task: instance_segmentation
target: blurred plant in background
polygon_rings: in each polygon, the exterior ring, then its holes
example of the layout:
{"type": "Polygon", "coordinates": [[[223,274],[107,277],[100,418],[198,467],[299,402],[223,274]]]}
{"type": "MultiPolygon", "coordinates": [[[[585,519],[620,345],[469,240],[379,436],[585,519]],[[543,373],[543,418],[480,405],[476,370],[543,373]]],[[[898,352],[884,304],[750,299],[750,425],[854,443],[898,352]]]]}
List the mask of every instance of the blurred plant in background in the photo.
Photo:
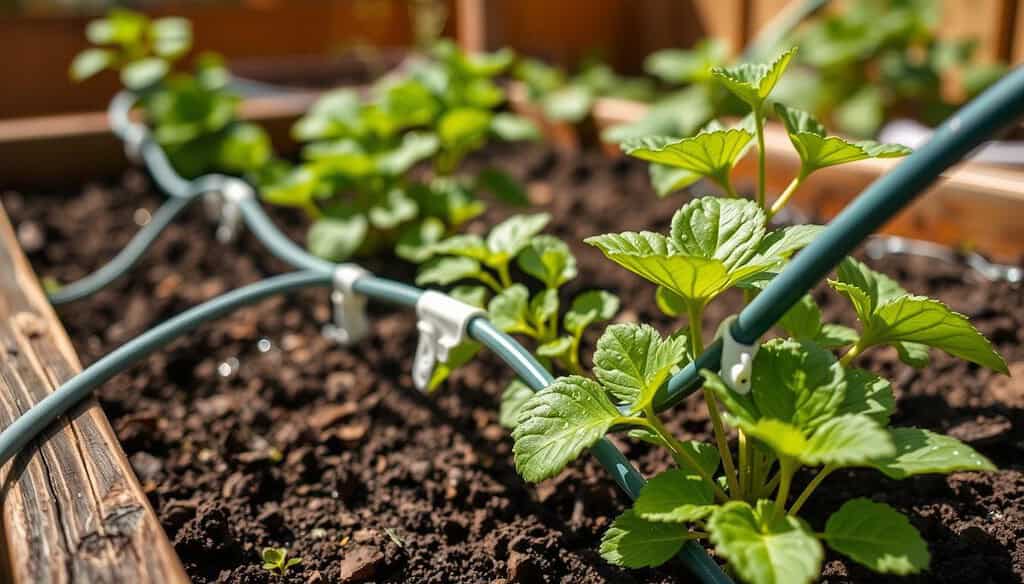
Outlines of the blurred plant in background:
{"type": "Polygon", "coordinates": [[[383,245],[394,246],[399,257],[418,262],[429,258],[431,246],[485,209],[476,194],[485,189],[506,202],[525,203],[525,194],[512,178],[491,168],[471,177],[454,175],[463,159],[495,138],[502,140],[534,139],[538,132],[526,119],[497,110],[505,103],[505,92],[494,80],[514,62],[513,52],[505,50],[488,54],[466,55],[447,40],[434,46],[430,58],[411,63],[406,69],[383,79],[365,97],[348,88],[327,93],[293,128],[293,136],[305,145],[300,164],[293,166],[279,160],[268,166],[261,179],[265,201],[301,208],[315,220],[307,241],[313,253],[336,262],[354,255],[369,253],[383,245]],[[429,162],[433,172],[414,177],[412,171],[420,162],[429,162]]]}
{"type": "Polygon", "coordinates": [[[230,76],[218,54],[208,53],[198,56],[193,73],[175,72],[173,67],[191,50],[192,38],[191,24],[185,19],[174,17],[153,19],[134,11],[114,9],[104,18],[90,22],[86,31],[87,38],[94,46],[79,53],[71,63],[70,74],[73,79],[82,81],[107,70],[117,71],[124,86],[137,94],[156,141],[164,148],[177,171],[187,177],[194,177],[212,171],[222,171],[253,177],[267,164],[272,154],[271,143],[265,131],[256,125],[240,121],[237,109],[241,98],[228,89],[230,76]]]}
{"type": "Polygon", "coordinates": [[[977,43],[975,39],[942,39],[937,35],[942,6],[935,0],[860,0],[844,4],[839,11],[826,13],[797,30],[784,44],[800,44],[799,69],[778,88],[779,99],[796,104],[813,113],[838,131],[857,137],[873,137],[884,123],[896,117],[912,117],[930,126],[938,125],[955,110],[959,102],[944,98],[943,81],[952,74],[959,81],[961,97],[971,99],[1006,73],[1006,65],[979,63],[976,58],[977,43]]]}

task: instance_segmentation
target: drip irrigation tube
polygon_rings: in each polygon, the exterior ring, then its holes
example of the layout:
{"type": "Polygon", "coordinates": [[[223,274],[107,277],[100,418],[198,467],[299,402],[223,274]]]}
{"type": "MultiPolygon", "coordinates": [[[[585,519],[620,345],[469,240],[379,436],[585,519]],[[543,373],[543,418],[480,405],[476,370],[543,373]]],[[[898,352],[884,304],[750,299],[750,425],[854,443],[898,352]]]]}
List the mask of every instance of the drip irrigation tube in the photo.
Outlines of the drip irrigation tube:
{"type": "MultiPolygon", "coordinates": [[[[939,174],[996,131],[1024,113],[1024,69],[1018,68],[940,127],[932,141],[870,187],[845,210],[741,312],[731,332],[740,343],[752,343],[763,334],[796,302],[860,243],[938,178],[939,174]]],[[[304,271],[278,276],[228,293],[189,310],[153,328],[92,365],[34,406],[0,434],[0,464],[7,461],[61,414],[88,395],[95,387],[172,339],[235,308],[278,293],[313,286],[332,286],[335,264],[312,256],[278,231],[255,199],[244,199],[240,208],[246,224],[274,255],[304,271]]],[[[149,139],[144,127],[131,122],[128,116],[135,97],[122,93],[116,97],[110,108],[113,131],[138,150],[159,186],[174,197],[190,197],[200,180],[189,182],[176,174],[160,147],[149,139]]],[[[486,318],[478,317],[469,322],[469,335],[497,353],[535,392],[551,383],[553,377],[519,343],[493,326],[486,318]]],[[[718,369],[722,344],[716,341],[696,360],[671,379],[655,398],[658,411],[670,407],[697,388],[700,368],[718,369]]],[[[602,439],[591,451],[632,499],[636,497],[645,481],[632,464],[606,439],[602,439]]],[[[415,305],[422,289],[373,276],[357,280],[353,287],[360,294],[406,306],[415,305]]],[[[689,541],[679,555],[703,582],[722,584],[731,581],[697,543],[689,541]]]]}
{"type": "MultiPolygon", "coordinates": [[[[1024,115],[1024,67],[1017,67],[992,87],[962,108],[938,128],[931,141],[910,155],[892,171],[875,181],[841,212],[811,244],[796,256],[740,314],[732,328],[733,337],[741,343],[750,344],[766,333],[802,296],[808,292],[869,236],[911,202],[940,177],[941,173],[970,153],[977,146],[1024,115]]],[[[676,374],[655,396],[655,408],[661,411],[679,402],[698,388],[700,369],[718,370],[721,357],[721,341],[716,341],[695,361],[676,374]]]]}
{"type": "Polygon", "coordinates": [[[204,322],[220,317],[242,306],[254,303],[273,295],[316,286],[332,286],[331,275],[309,271],[300,271],[277,276],[229,292],[188,310],[156,326],[108,354],[62,385],[51,394],[30,408],[0,433],[0,467],[8,461],[49,425],[107,380],[176,338],[194,329],[204,322]]]}

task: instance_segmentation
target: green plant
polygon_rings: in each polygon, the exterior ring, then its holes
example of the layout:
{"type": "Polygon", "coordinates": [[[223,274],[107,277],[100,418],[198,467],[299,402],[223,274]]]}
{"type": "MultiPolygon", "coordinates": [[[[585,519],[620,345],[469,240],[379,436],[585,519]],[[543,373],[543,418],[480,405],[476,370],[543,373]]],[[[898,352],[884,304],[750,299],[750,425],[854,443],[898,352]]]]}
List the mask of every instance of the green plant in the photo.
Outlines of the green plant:
{"type": "MultiPolygon", "coordinates": [[[[829,285],[852,303],[860,330],[823,322],[821,312],[809,294],[788,311],[778,325],[788,335],[762,343],[746,379],[733,383],[705,369],[703,391],[715,444],[680,440],[665,427],[654,407],[654,397],[672,373],[704,352],[703,313],[708,303],[728,289],[739,286],[750,299],[786,261],[820,232],[817,226],[800,225],[771,230],[766,224],[805,177],[818,168],[870,157],[906,154],[904,147],[853,142],[827,136],[810,115],[778,105],[803,166],[791,187],[770,206],[763,195],[754,200],[708,197],[692,200],[674,215],[669,235],[647,232],[598,235],[587,239],[611,260],[657,285],[658,304],[669,316],[687,315],[687,326],[665,337],[647,324],[618,324],[607,327],[597,344],[592,378],[577,374],[562,377],[520,403],[513,433],[516,470],[529,481],[539,481],[553,476],[609,432],[619,432],[668,450],[676,467],[650,479],[631,509],[619,516],[604,535],[600,552],[610,562],[629,567],[656,566],[673,557],[689,539],[708,539],[741,579],[757,584],[807,583],[819,576],[824,544],[875,571],[906,575],[924,570],[930,562],[926,544],[905,516],[887,505],[861,498],[848,501],[816,532],[797,513],[829,474],[844,468],[871,467],[896,480],[927,473],[994,469],[990,461],[957,440],[921,429],[888,427],[895,402],[890,382],[854,365],[855,359],[874,346],[894,346],[903,360],[914,367],[926,366],[931,347],[1006,374],[1006,363],[967,319],[934,299],[910,295],[889,278],[850,258],[843,261],[829,285]],[[794,477],[804,466],[818,471],[793,499],[794,477]],[[735,449],[729,444],[729,427],[738,433],[735,449]]],[[[632,154],[714,179],[725,187],[735,154],[755,139],[765,114],[765,102],[792,54],[792,50],[770,65],[746,65],[712,72],[751,109],[753,130],[713,129],[686,140],[641,140],[626,150],[632,154]]]]}
{"type": "MultiPolygon", "coordinates": [[[[515,215],[497,225],[484,237],[473,235],[456,235],[432,245],[433,258],[422,267],[416,282],[420,285],[435,284],[445,286],[462,282],[476,282],[455,286],[450,293],[464,302],[487,309],[491,321],[502,331],[527,337],[536,343],[536,354],[547,365],[555,363],[568,372],[581,375],[580,344],[585,329],[592,324],[611,319],[619,309],[618,297],[608,292],[599,290],[582,292],[575,297],[559,323],[560,307],[560,289],[577,275],[576,260],[565,243],[554,236],[540,233],[551,219],[546,213],[528,215],[515,215]],[[534,293],[526,285],[513,279],[512,266],[540,283],[543,287],[534,293]]],[[[513,426],[517,406],[532,391],[517,380],[506,389],[503,399],[501,417],[504,425],[513,426]]],[[[467,343],[436,371],[430,387],[435,388],[453,369],[471,359],[479,346],[467,343]]]]}
{"type": "Polygon", "coordinates": [[[628,140],[656,135],[690,136],[715,118],[739,114],[742,110],[742,103],[719,83],[712,74],[713,68],[727,65],[731,61],[725,43],[717,39],[704,39],[689,49],[664,49],[650,54],[644,61],[645,71],[673,91],[653,102],[647,115],[635,122],[614,126],[605,131],[603,139],[615,143],[621,143],[628,140]]]}
{"type": "Polygon", "coordinates": [[[301,563],[303,559],[296,557],[288,558],[288,552],[287,548],[264,548],[261,553],[261,558],[263,562],[263,568],[271,573],[275,573],[280,576],[286,576],[290,568],[301,563]]]}
{"type": "Polygon", "coordinates": [[[87,28],[87,39],[98,46],[84,50],[72,62],[70,73],[73,79],[81,81],[108,69],[118,71],[125,87],[137,93],[154,139],[163,147],[176,170],[191,178],[214,170],[255,177],[272,158],[270,139],[261,127],[238,120],[237,108],[240,98],[228,89],[230,75],[217,55],[207,54],[200,56],[193,74],[173,73],[173,65],[191,49],[191,25],[186,19],[174,17],[151,20],[143,14],[114,8],[105,18],[90,22],[87,28]]]}
{"type": "Polygon", "coordinates": [[[875,135],[885,121],[896,116],[912,116],[929,125],[936,125],[951,115],[957,105],[943,97],[943,79],[953,72],[957,72],[963,96],[972,97],[1006,73],[1007,67],[1002,64],[982,64],[975,61],[977,42],[972,39],[943,39],[937,35],[941,6],[934,0],[860,0],[846,3],[842,9],[826,12],[797,29],[787,42],[799,44],[802,68],[780,90],[781,99],[813,112],[831,127],[851,136],[870,137],[875,135]]]}
{"type": "Polygon", "coordinates": [[[581,122],[590,114],[594,101],[601,97],[612,97],[644,101],[650,101],[655,96],[653,84],[646,78],[620,76],[607,64],[597,60],[592,60],[584,64],[574,76],[568,78],[563,71],[535,59],[524,59],[515,67],[515,76],[526,85],[529,98],[539,104],[546,116],[552,119],[576,124],[581,122]]]}
{"type": "Polygon", "coordinates": [[[433,59],[412,67],[407,73],[384,79],[365,100],[354,90],[338,90],[323,96],[293,128],[295,138],[305,143],[302,162],[293,168],[279,163],[261,180],[267,202],[302,208],[316,220],[309,233],[308,245],[315,254],[337,262],[379,248],[381,244],[394,245],[400,257],[422,262],[430,245],[485,209],[475,193],[486,189],[503,200],[522,204],[526,197],[513,179],[494,169],[487,169],[474,177],[459,177],[454,174],[462,160],[492,138],[511,140],[532,139],[537,130],[523,118],[494,110],[504,102],[504,93],[493,79],[513,62],[510,51],[479,55],[465,55],[447,41],[436,46],[433,59]],[[418,163],[430,161],[433,177],[414,177],[410,172],[418,163]]]}

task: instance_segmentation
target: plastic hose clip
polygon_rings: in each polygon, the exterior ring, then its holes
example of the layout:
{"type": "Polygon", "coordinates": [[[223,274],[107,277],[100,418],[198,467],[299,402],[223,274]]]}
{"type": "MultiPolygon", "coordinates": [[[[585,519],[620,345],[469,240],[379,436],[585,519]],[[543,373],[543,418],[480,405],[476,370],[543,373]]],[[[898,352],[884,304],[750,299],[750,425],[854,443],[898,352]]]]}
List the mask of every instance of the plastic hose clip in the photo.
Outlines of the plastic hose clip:
{"type": "Polygon", "coordinates": [[[226,177],[221,186],[217,189],[209,191],[204,194],[204,203],[209,217],[218,222],[216,233],[217,240],[223,243],[231,243],[237,236],[241,223],[241,204],[244,200],[255,197],[255,193],[252,187],[243,180],[231,177],[226,177]]]}
{"type": "Polygon", "coordinates": [[[333,274],[334,289],[331,294],[331,301],[333,305],[334,317],[333,323],[325,325],[322,330],[323,335],[343,346],[350,346],[360,341],[366,337],[369,331],[369,324],[366,312],[367,296],[355,292],[353,286],[358,279],[371,275],[369,271],[353,263],[342,263],[337,266],[333,274]]]}
{"type": "Polygon", "coordinates": [[[744,395],[750,392],[753,363],[759,347],[757,342],[748,345],[740,343],[733,337],[732,327],[738,316],[734,315],[725,320],[720,326],[719,331],[723,342],[720,372],[725,383],[736,392],[744,395]]]}
{"type": "Polygon", "coordinates": [[[438,364],[447,362],[451,351],[465,340],[468,324],[475,317],[486,314],[483,310],[457,300],[443,293],[428,290],[421,295],[416,304],[416,311],[418,318],[417,328],[420,334],[413,364],[412,376],[416,388],[424,392],[428,389],[431,379],[438,364]]]}

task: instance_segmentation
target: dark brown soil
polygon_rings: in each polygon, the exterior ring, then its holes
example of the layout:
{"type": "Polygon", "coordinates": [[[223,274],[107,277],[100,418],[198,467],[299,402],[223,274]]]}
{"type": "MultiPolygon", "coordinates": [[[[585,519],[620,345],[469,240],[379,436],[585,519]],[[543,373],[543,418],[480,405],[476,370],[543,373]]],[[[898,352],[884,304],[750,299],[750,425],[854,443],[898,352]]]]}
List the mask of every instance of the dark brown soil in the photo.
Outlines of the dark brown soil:
{"type": "MultiPolygon", "coordinates": [[[[354,350],[342,350],[319,335],[330,315],[325,291],[269,300],[199,329],[106,384],[99,396],[174,545],[195,582],[277,582],[260,566],[259,549],[283,545],[304,560],[283,582],[690,582],[681,565],[631,573],[608,566],[595,551],[601,532],[627,502],[596,462],[579,462],[557,479],[528,486],[513,471],[510,439],[497,423],[498,396],[511,374],[489,355],[462,370],[434,397],[423,397],[413,389],[408,369],[416,340],[412,315],[383,306],[373,307],[373,338],[354,350]]],[[[959,436],[993,459],[1004,471],[890,481],[869,472],[836,473],[805,508],[816,529],[846,497],[868,496],[904,510],[929,542],[933,559],[930,573],[894,582],[1020,582],[1024,576],[1024,474],[1019,461],[1024,450],[1024,295],[1020,286],[986,282],[962,266],[893,256],[873,263],[916,292],[937,296],[968,316],[996,343],[1017,377],[1007,379],[937,353],[932,368],[916,373],[882,350],[870,355],[864,364],[890,376],[898,390],[897,424],[921,426],[959,436]]],[[[169,229],[133,273],[94,297],[58,310],[86,365],[156,323],[224,291],[287,270],[247,235],[234,245],[217,245],[205,220],[196,211],[169,229]]],[[[623,298],[623,320],[643,319],[669,331],[674,324],[656,311],[652,287],[611,264],[579,240],[596,232],[664,228],[683,199],[655,200],[641,164],[608,162],[594,155],[567,161],[530,149],[493,151],[490,158],[529,179],[533,201],[554,215],[553,231],[572,242],[581,272],[570,293],[585,285],[613,290],[623,298]]],[[[161,201],[138,171],[129,171],[122,180],[43,197],[8,193],[2,198],[40,275],[67,283],[107,261],[138,229],[134,219],[161,201]]],[[[689,437],[707,438],[709,429],[700,400],[691,400],[671,414],[671,426],[689,437]]],[[[889,582],[829,554],[825,582],[889,582]]],[[[641,445],[623,445],[644,472],[658,471],[667,461],[641,445]]],[[[737,308],[737,299],[727,297],[709,309],[707,328],[737,308]]],[[[410,267],[378,260],[370,266],[379,273],[410,280],[410,267]]],[[[301,240],[302,218],[275,211],[274,217],[301,240]]],[[[823,293],[831,317],[848,320],[848,307],[823,293]]],[[[496,211],[471,226],[481,231],[501,214],[496,211]]]]}

